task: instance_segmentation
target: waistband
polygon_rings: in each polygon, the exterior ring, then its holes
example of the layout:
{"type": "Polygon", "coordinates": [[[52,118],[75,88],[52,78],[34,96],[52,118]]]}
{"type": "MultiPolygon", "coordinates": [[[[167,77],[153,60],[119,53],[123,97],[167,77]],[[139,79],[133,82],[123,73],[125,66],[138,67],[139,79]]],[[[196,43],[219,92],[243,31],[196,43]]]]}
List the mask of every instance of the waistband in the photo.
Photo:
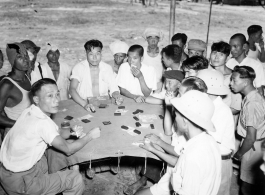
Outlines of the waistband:
{"type": "Polygon", "coordinates": [[[232,155],[232,152],[226,155],[222,155],[222,160],[227,160],[231,159],[232,155]]]}

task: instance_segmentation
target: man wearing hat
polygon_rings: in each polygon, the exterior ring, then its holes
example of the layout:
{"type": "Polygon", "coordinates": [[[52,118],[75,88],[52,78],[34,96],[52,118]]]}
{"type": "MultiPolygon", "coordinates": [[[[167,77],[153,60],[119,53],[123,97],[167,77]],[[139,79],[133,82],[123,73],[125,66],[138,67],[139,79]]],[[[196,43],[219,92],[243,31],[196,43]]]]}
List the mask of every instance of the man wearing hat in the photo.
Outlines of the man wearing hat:
{"type": "Polygon", "coordinates": [[[12,67],[12,70],[7,77],[3,78],[3,79],[0,83],[0,125],[6,127],[6,130],[12,127],[22,112],[31,105],[30,94],[31,85],[29,80],[26,74],[30,65],[28,54],[26,49],[23,44],[19,43],[14,43],[12,44],[7,44],[6,52],[9,61],[12,67]]]}
{"type": "Polygon", "coordinates": [[[144,50],[143,63],[154,68],[156,72],[157,84],[157,88],[156,92],[160,92],[162,88],[162,76],[164,69],[164,68],[161,61],[161,57],[160,50],[158,46],[159,41],[162,41],[164,36],[161,30],[156,29],[152,28],[147,28],[144,32],[143,36],[146,41],[147,41],[148,45],[148,46],[144,48],[144,50]]]}
{"type": "Polygon", "coordinates": [[[113,56],[114,56],[114,60],[113,60],[107,63],[110,64],[112,66],[115,76],[116,77],[118,73],[120,65],[125,62],[127,55],[127,54],[129,47],[125,42],[117,40],[117,41],[112,42],[109,47],[111,51],[113,56]]]}
{"type": "MultiPolygon", "coordinates": [[[[214,112],[214,106],[210,98],[204,93],[195,90],[191,90],[182,95],[180,98],[173,98],[170,103],[176,108],[176,117],[175,119],[178,131],[185,135],[187,141],[182,150],[176,165],[170,174],[168,175],[170,182],[162,188],[147,188],[135,194],[139,195],[170,195],[170,190],[174,190],[176,194],[210,195],[217,194],[220,185],[221,177],[221,156],[216,141],[208,134],[205,132],[214,132],[215,130],[214,126],[211,120],[214,112]]],[[[142,148],[150,147],[151,143],[145,142],[142,148]]]]}
{"type": "Polygon", "coordinates": [[[221,72],[211,69],[206,69],[198,72],[197,77],[203,80],[207,86],[208,89],[207,92],[210,98],[213,102],[215,108],[213,118],[212,116],[212,121],[215,127],[216,132],[209,132],[209,134],[213,136],[217,143],[220,149],[222,157],[222,172],[221,185],[218,192],[218,195],[230,195],[230,189],[232,177],[232,162],[231,158],[232,154],[235,149],[235,140],[234,125],[234,121],[231,109],[225,104],[220,96],[226,95],[230,92],[228,87],[224,85],[224,78],[221,72]]]}
{"type": "Polygon", "coordinates": [[[29,54],[30,60],[30,64],[31,66],[28,74],[31,80],[31,84],[33,84],[37,81],[44,78],[49,78],[54,80],[54,78],[52,74],[48,74],[52,72],[51,71],[50,67],[46,64],[47,65],[43,65],[38,62],[36,62],[37,58],[37,55],[41,48],[37,46],[36,45],[33,41],[29,40],[25,40],[21,42],[24,45],[27,50],[29,54]]]}
{"type": "Polygon", "coordinates": [[[189,57],[196,56],[203,56],[205,55],[204,52],[205,51],[207,46],[205,42],[201,40],[197,39],[191,39],[188,43],[188,55],[189,57]]]}

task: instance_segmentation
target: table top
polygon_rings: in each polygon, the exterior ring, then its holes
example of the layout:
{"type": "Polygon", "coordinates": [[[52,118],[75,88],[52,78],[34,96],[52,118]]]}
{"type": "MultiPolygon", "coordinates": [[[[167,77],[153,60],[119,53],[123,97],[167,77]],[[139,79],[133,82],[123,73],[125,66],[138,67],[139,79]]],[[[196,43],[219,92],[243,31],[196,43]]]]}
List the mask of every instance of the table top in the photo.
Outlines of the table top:
{"type": "MultiPolygon", "coordinates": [[[[101,127],[101,137],[90,142],[79,151],[68,157],[68,161],[71,165],[84,162],[95,159],[99,159],[108,157],[127,156],[148,157],[158,159],[155,155],[137,146],[132,145],[132,143],[142,140],[146,134],[153,133],[162,136],[164,135],[163,130],[163,121],[158,115],[164,115],[163,107],[160,105],[154,105],[143,103],[135,103],[133,99],[124,98],[124,103],[120,106],[125,106],[126,114],[119,116],[115,116],[114,113],[119,107],[107,100],[102,102],[109,104],[106,108],[100,108],[96,107],[96,112],[92,113],[88,112],[83,108],[72,100],[60,101],[59,112],[52,118],[59,127],[67,115],[74,117],[70,122],[71,126],[78,125],[82,125],[86,134],[94,127],[101,127]],[[135,127],[137,121],[133,118],[134,116],[141,117],[138,115],[156,115],[157,119],[153,120],[153,122],[144,123],[140,120],[140,124],[153,124],[155,129],[151,129],[150,125],[146,128],[135,127]],[[141,131],[141,134],[136,136],[129,135],[126,131],[121,130],[122,125],[134,127],[136,129],[141,131]],[[86,123],[77,120],[81,117],[88,114],[94,116],[88,120],[92,122],[86,123]],[[135,115],[132,113],[138,109],[143,110],[143,112],[135,115]],[[105,121],[109,121],[112,123],[108,125],[102,124],[105,121]]],[[[169,142],[168,138],[164,137],[167,141],[169,142]]]]}

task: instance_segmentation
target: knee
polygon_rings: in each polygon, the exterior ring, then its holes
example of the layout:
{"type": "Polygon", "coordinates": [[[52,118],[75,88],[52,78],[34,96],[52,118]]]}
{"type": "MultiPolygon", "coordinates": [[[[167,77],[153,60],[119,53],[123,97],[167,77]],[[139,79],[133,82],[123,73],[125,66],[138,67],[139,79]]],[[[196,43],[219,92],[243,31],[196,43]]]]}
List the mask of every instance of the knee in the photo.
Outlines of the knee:
{"type": "Polygon", "coordinates": [[[80,171],[72,171],[72,180],[71,184],[72,183],[74,188],[76,188],[84,190],[85,188],[85,186],[82,175],[78,172],[80,171]]]}

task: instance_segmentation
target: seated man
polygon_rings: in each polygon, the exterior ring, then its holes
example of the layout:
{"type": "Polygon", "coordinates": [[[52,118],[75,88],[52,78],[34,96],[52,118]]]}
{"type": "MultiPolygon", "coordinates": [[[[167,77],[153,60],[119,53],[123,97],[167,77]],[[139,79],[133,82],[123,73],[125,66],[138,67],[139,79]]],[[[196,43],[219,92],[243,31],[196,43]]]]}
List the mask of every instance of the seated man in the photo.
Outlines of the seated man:
{"type": "Polygon", "coordinates": [[[12,44],[7,44],[6,52],[9,61],[12,67],[12,70],[7,77],[3,78],[3,79],[0,83],[0,125],[6,128],[5,133],[14,125],[16,121],[23,111],[31,105],[30,94],[31,85],[29,79],[26,74],[29,68],[30,64],[28,55],[26,49],[23,44],[19,43],[14,43],[12,44]]]}
{"type": "Polygon", "coordinates": [[[185,52],[184,49],[185,51],[187,39],[187,35],[183,33],[178,33],[174,35],[171,39],[171,41],[173,45],[177,45],[181,48],[182,52],[181,61],[180,59],[180,64],[182,64],[182,62],[188,58],[188,56],[185,52]]]}
{"type": "Polygon", "coordinates": [[[185,73],[185,78],[189,77],[190,76],[196,76],[200,70],[207,69],[208,67],[208,60],[205,58],[201,56],[194,56],[189,58],[184,61],[181,68],[185,73]]]}
{"type": "Polygon", "coordinates": [[[97,40],[90,40],[85,43],[84,47],[86,51],[87,59],[79,63],[73,67],[72,72],[69,92],[74,101],[83,107],[88,111],[95,110],[88,98],[92,97],[105,96],[112,96],[118,104],[123,101],[120,95],[119,90],[111,66],[101,61],[102,54],[102,50],[103,46],[101,42],[97,40]]]}
{"type": "Polygon", "coordinates": [[[44,153],[48,145],[52,146],[58,150],[68,155],[71,155],[83,148],[88,142],[99,137],[100,135],[100,128],[93,128],[88,134],[83,134],[83,136],[71,143],[64,140],[70,136],[70,130],[59,130],[57,125],[51,120],[50,115],[58,112],[58,107],[60,99],[58,88],[54,80],[45,78],[40,80],[33,85],[31,90],[35,104],[32,105],[23,112],[13,127],[6,136],[1,147],[0,156],[0,180],[2,185],[8,194],[56,194],[62,192],[65,194],[71,194],[82,195],[84,187],[82,177],[78,171],[69,170],[61,171],[51,174],[47,174],[47,160],[44,153]],[[61,132],[64,136],[64,139],[60,134],[61,132]]]}
{"type": "Polygon", "coordinates": [[[146,65],[142,63],[144,51],[143,47],[139,45],[134,45],[129,48],[128,55],[128,62],[121,65],[117,78],[117,82],[119,87],[120,87],[121,94],[129,98],[134,99],[137,103],[141,103],[145,102],[145,98],[149,96],[150,95],[152,91],[157,89],[156,74],[154,68],[151,66],[146,65]]]}
{"type": "Polygon", "coordinates": [[[189,57],[196,56],[205,56],[206,54],[204,53],[206,50],[207,45],[206,44],[204,41],[197,39],[191,39],[188,43],[188,55],[189,57]]]}
{"type": "Polygon", "coordinates": [[[127,54],[129,47],[126,42],[121,41],[117,40],[119,41],[115,41],[110,44],[110,49],[115,60],[107,63],[111,65],[114,72],[115,78],[117,75],[121,64],[125,62],[127,55],[127,54]]]}

